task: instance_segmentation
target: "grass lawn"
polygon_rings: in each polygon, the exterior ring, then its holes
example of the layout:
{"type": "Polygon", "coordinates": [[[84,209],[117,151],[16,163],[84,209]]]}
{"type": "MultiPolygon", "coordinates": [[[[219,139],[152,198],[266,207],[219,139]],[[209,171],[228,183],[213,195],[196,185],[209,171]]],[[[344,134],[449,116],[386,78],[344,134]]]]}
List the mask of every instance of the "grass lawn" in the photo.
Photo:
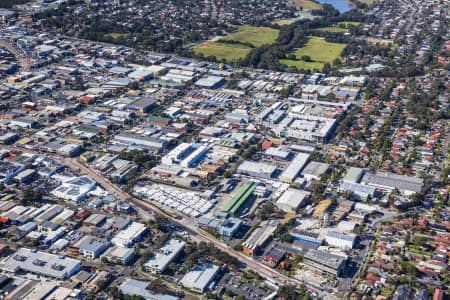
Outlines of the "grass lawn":
{"type": "Polygon", "coordinates": [[[314,10],[318,10],[322,8],[321,4],[312,1],[306,0],[292,0],[297,7],[298,8],[302,7],[305,11],[307,9],[314,10]]]}
{"type": "Polygon", "coordinates": [[[310,56],[313,62],[307,62],[298,60],[294,60],[284,59],[279,61],[288,66],[296,66],[297,68],[308,69],[313,70],[311,69],[318,68],[320,71],[325,63],[332,63],[333,60],[340,57],[340,54],[344,48],[345,48],[346,44],[335,43],[331,43],[327,42],[323,39],[318,37],[309,37],[309,39],[305,46],[296,50],[293,54],[295,55],[297,59],[301,59],[302,56],[310,56]]]}
{"type": "Polygon", "coordinates": [[[324,63],[320,62],[309,62],[298,60],[281,59],[280,62],[288,66],[293,66],[299,68],[297,69],[312,70],[317,69],[320,71],[322,70],[324,63]]]}
{"type": "Polygon", "coordinates": [[[224,59],[230,62],[238,59],[243,58],[250,52],[251,48],[244,45],[236,44],[230,44],[220,43],[207,41],[195,46],[194,49],[195,53],[202,54],[206,57],[211,56],[215,56],[218,61],[224,59]]]}
{"type": "Polygon", "coordinates": [[[292,18],[290,19],[285,19],[274,21],[273,24],[277,24],[281,26],[291,24],[295,22],[295,21],[299,19],[295,18],[292,18]]]}
{"type": "Polygon", "coordinates": [[[347,28],[347,25],[351,24],[352,25],[356,26],[362,23],[359,22],[345,21],[344,22],[340,22],[337,24],[344,24],[347,28]]]}
{"type": "Polygon", "coordinates": [[[320,31],[335,32],[340,32],[344,33],[348,32],[348,25],[351,25],[356,26],[362,23],[358,22],[353,22],[349,21],[347,22],[340,22],[336,25],[320,28],[316,30],[320,31]],[[338,25],[343,25],[346,27],[344,28],[338,25]]]}
{"type": "Polygon", "coordinates": [[[271,44],[275,42],[279,34],[279,30],[274,29],[267,27],[242,26],[241,26],[240,26],[238,32],[230,34],[220,40],[231,40],[244,43],[249,43],[256,47],[260,47],[264,44],[271,44]]]}
{"type": "Polygon", "coordinates": [[[319,31],[336,32],[340,32],[344,33],[348,32],[348,29],[344,28],[336,27],[325,27],[317,29],[319,31]]]}
{"type": "Polygon", "coordinates": [[[115,39],[122,37],[124,38],[128,37],[129,34],[127,33],[109,33],[107,34],[104,35],[107,36],[114,38],[112,39],[115,39]]]}
{"type": "Polygon", "coordinates": [[[366,3],[364,4],[370,5],[374,3],[376,1],[374,0],[358,0],[362,3],[366,3]]]}

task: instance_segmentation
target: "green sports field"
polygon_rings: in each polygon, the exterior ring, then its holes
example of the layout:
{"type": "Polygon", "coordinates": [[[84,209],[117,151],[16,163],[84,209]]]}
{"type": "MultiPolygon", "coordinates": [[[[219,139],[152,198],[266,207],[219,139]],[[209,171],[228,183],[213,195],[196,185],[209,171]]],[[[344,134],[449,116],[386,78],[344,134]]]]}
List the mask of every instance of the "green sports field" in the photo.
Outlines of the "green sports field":
{"type": "Polygon", "coordinates": [[[316,68],[321,70],[325,63],[332,63],[333,60],[340,57],[340,54],[344,48],[345,48],[346,44],[334,43],[330,43],[325,41],[325,39],[317,37],[309,37],[309,39],[305,46],[296,50],[293,54],[296,56],[297,60],[293,60],[285,59],[279,61],[288,66],[294,66],[300,69],[309,69],[311,70],[316,68]],[[308,62],[300,60],[302,56],[309,56],[313,62],[308,62]]]}
{"type": "Polygon", "coordinates": [[[306,0],[292,0],[292,2],[294,2],[297,7],[298,8],[302,7],[305,11],[306,9],[313,10],[319,10],[322,8],[321,4],[312,1],[306,0]]]}
{"type": "Polygon", "coordinates": [[[344,28],[337,27],[333,27],[329,26],[331,27],[325,27],[317,29],[319,31],[336,32],[340,32],[344,33],[348,32],[348,29],[344,28]]]}
{"type": "Polygon", "coordinates": [[[224,59],[230,62],[238,59],[243,58],[250,52],[251,48],[247,46],[238,44],[230,44],[207,41],[194,46],[194,52],[198,54],[202,54],[206,57],[211,56],[215,56],[218,61],[224,59]]]}
{"type": "Polygon", "coordinates": [[[239,42],[244,43],[249,43],[255,47],[259,47],[265,44],[271,44],[275,42],[279,34],[279,30],[266,27],[244,26],[239,26],[238,32],[230,34],[220,40],[226,40],[239,42]]]}

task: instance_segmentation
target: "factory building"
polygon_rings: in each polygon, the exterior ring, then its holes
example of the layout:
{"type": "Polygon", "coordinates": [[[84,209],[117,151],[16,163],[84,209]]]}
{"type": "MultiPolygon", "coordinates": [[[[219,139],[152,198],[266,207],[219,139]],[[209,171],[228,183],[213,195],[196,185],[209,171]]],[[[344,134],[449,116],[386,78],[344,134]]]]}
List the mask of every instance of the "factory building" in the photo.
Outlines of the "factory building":
{"type": "Polygon", "coordinates": [[[309,160],[309,154],[303,153],[299,153],[282,173],[279,178],[280,181],[287,183],[292,183],[309,160]]]}
{"type": "Polygon", "coordinates": [[[244,174],[251,176],[269,179],[272,177],[276,170],[276,167],[272,165],[264,163],[258,162],[249,161],[245,161],[237,168],[237,173],[244,174]]]}
{"type": "Polygon", "coordinates": [[[330,245],[341,248],[345,250],[353,249],[354,245],[355,245],[356,237],[354,234],[346,234],[334,231],[328,231],[327,235],[326,236],[325,241],[330,245]]]}
{"type": "Polygon", "coordinates": [[[79,260],[73,259],[68,257],[55,255],[26,248],[21,248],[0,262],[0,268],[4,271],[14,273],[21,271],[28,272],[61,280],[65,280],[73,275],[81,269],[81,264],[79,260]]]}
{"type": "Polygon", "coordinates": [[[202,293],[206,291],[210,285],[216,278],[220,270],[218,266],[213,265],[209,263],[203,263],[195,268],[194,270],[190,271],[182,278],[180,282],[182,286],[190,289],[194,291],[202,293]]]}
{"type": "Polygon", "coordinates": [[[345,267],[345,260],[343,257],[317,250],[313,249],[309,249],[304,256],[304,265],[318,272],[338,277],[341,275],[345,267]]]}
{"type": "Polygon", "coordinates": [[[282,210],[287,213],[291,213],[295,214],[297,212],[298,208],[304,205],[305,201],[309,198],[310,194],[310,192],[292,188],[291,188],[287,190],[286,190],[276,202],[276,206],[280,208],[282,210]]]}
{"type": "Polygon", "coordinates": [[[183,251],[186,242],[182,241],[173,239],[169,239],[148,261],[144,263],[144,269],[148,272],[159,274],[164,272],[167,268],[170,263],[183,251]]]}

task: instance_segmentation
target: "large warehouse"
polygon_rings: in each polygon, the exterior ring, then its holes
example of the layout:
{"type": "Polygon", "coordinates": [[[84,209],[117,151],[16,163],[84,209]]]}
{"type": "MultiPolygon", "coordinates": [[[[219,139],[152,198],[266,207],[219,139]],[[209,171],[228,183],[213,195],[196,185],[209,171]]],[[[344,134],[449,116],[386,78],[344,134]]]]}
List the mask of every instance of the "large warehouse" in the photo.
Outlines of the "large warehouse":
{"type": "Polygon", "coordinates": [[[73,259],[68,257],[55,255],[26,248],[21,248],[3,260],[0,264],[0,268],[4,271],[14,273],[21,271],[29,272],[48,277],[64,280],[70,277],[81,269],[81,264],[79,260],[73,259]]]}
{"type": "Polygon", "coordinates": [[[304,256],[304,264],[312,269],[322,273],[334,276],[340,276],[345,266],[345,260],[343,257],[327,253],[319,250],[309,249],[304,256]]]}
{"type": "Polygon", "coordinates": [[[186,242],[182,241],[173,239],[169,239],[164,245],[143,265],[145,270],[152,273],[156,274],[163,273],[167,268],[172,261],[183,251],[186,242]]]}
{"type": "Polygon", "coordinates": [[[378,172],[374,174],[370,173],[365,174],[361,181],[362,184],[368,185],[373,187],[382,189],[387,191],[391,191],[397,189],[402,193],[408,196],[421,191],[422,187],[424,183],[424,180],[420,178],[401,175],[394,174],[385,172],[378,172]]]}
{"type": "Polygon", "coordinates": [[[277,199],[276,206],[278,207],[285,212],[290,213],[296,213],[298,208],[302,206],[309,196],[310,192],[292,188],[290,188],[284,192],[278,200],[277,199]]]}
{"type": "Polygon", "coordinates": [[[287,183],[292,183],[298,175],[300,171],[304,168],[309,159],[309,154],[303,153],[299,153],[282,173],[279,178],[280,181],[287,183]]]}
{"type": "Polygon", "coordinates": [[[219,267],[209,263],[205,263],[200,265],[196,268],[188,273],[182,278],[180,282],[182,286],[193,290],[197,292],[203,293],[208,287],[211,283],[216,277],[219,272],[219,267]]]}
{"type": "Polygon", "coordinates": [[[245,161],[238,167],[237,172],[241,174],[247,174],[251,176],[269,179],[271,178],[276,170],[276,167],[272,165],[264,163],[258,162],[249,161],[245,161]]]}

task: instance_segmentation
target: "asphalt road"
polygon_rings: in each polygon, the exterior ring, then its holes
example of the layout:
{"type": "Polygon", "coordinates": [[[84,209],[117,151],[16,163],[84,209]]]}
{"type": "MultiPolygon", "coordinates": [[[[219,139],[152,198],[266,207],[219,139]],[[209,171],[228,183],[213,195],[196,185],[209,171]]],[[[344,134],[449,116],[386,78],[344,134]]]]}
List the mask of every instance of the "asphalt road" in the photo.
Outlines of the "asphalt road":
{"type": "Polygon", "coordinates": [[[72,168],[90,176],[95,180],[107,191],[115,196],[122,201],[128,202],[153,213],[164,215],[172,220],[172,222],[187,229],[187,231],[199,239],[212,244],[223,251],[245,263],[247,268],[256,271],[263,277],[270,280],[275,281],[282,285],[288,283],[295,285],[299,285],[304,284],[311,291],[320,295],[321,291],[311,287],[306,283],[282,274],[271,268],[263,264],[232,249],[228,246],[210,237],[198,232],[194,222],[185,217],[181,221],[176,219],[164,212],[144,201],[135,198],[123,191],[117,186],[104,177],[74,158],[65,158],[61,159],[61,157],[53,154],[41,153],[37,151],[10,146],[5,146],[3,147],[12,150],[44,155],[51,157],[57,161],[62,162],[66,165],[72,168]]]}
{"type": "Polygon", "coordinates": [[[8,41],[5,39],[0,39],[0,46],[4,47],[9,51],[15,55],[19,62],[21,66],[22,71],[28,72],[30,69],[31,64],[29,59],[26,57],[27,56],[15,47],[8,41]]]}

